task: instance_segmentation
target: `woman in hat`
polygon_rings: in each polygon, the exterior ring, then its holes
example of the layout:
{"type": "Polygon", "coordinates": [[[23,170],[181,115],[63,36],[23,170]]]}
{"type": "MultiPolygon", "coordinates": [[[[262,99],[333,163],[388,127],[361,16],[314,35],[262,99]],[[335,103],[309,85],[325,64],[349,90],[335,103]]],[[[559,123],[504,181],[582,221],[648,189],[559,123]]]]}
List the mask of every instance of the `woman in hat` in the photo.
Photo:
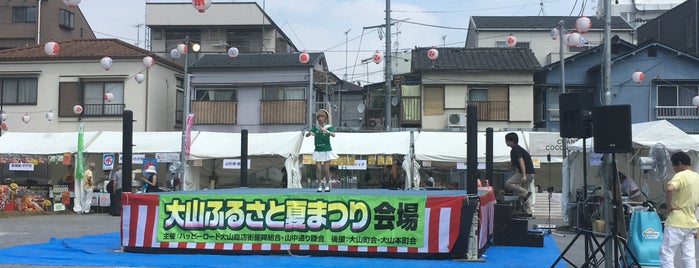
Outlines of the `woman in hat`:
{"type": "Polygon", "coordinates": [[[144,185],[145,191],[143,192],[156,192],[158,191],[157,182],[157,172],[155,166],[151,165],[146,169],[144,173],[147,177],[143,177],[142,180],[144,181],[144,185]]]}
{"type": "Polygon", "coordinates": [[[330,192],[330,160],[338,158],[338,157],[332,150],[330,141],[330,137],[335,137],[334,129],[331,124],[328,123],[329,114],[327,110],[321,109],[316,113],[317,124],[312,127],[310,131],[306,133],[306,137],[310,136],[314,136],[314,141],[315,149],[312,155],[312,160],[316,161],[316,175],[318,186],[317,192],[330,192]]]}

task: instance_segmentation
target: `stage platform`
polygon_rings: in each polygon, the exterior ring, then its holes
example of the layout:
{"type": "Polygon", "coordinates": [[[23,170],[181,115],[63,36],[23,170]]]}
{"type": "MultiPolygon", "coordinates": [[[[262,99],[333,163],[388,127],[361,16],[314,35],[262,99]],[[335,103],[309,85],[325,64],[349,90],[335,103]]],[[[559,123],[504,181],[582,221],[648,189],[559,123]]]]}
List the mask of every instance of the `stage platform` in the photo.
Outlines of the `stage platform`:
{"type": "Polygon", "coordinates": [[[463,191],[444,190],[438,191],[414,190],[409,191],[377,189],[334,189],[330,192],[319,193],[311,189],[261,188],[237,188],[218,190],[165,192],[140,194],[122,193],[121,244],[126,252],[171,253],[256,254],[290,254],[346,256],[365,256],[437,259],[455,258],[464,259],[477,259],[487,247],[489,239],[492,235],[495,198],[491,188],[479,188],[479,195],[470,197],[463,191]]]}

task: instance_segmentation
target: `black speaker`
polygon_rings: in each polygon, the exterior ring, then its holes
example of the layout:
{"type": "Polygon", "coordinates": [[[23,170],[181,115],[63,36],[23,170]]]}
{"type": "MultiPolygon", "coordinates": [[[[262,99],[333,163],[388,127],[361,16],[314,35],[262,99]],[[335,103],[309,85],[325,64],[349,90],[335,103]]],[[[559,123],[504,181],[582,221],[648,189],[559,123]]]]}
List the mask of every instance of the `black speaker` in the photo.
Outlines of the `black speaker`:
{"type": "Polygon", "coordinates": [[[632,152],[631,113],[630,105],[607,105],[605,106],[597,106],[593,108],[592,118],[594,142],[594,151],[598,153],[623,153],[632,152]]]}
{"type": "Polygon", "coordinates": [[[559,95],[560,128],[560,136],[567,138],[587,138],[592,136],[591,118],[590,116],[593,105],[592,93],[564,93],[559,95]]]}

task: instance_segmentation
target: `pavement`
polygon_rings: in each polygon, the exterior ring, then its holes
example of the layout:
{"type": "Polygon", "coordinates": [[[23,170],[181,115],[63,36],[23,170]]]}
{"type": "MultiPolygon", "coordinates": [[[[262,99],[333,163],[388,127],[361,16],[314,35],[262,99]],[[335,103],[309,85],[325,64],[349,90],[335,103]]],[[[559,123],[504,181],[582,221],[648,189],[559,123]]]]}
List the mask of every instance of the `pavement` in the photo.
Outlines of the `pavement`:
{"type": "MultiPolygon", "coordinates": [[[[81,215],[67,212],[63,213],[28,216],[5,217],[0,219],[0,248],[29,244],[47,243],[51,237],[62,238],[80,237],[86,235],[100,234],[119,231],[120,217],[111,216],[106,213],[96,213],[81,215]]],[[[584,246],[585,236],[581,235],[576,239],[578,232],[565,227],[559,213],[552,209],[549,219],[548,206],[540,206],[548,203],[548,195],[539,193],[536,198],[537,206],[534,210],[534,218],[529,220],[529,228],[546,224],[556,225],[560,229],[551,231],[546,235],[552,235],[558,247],[562,251],[576,238],[568,252],[562,256],[577,266],[581,266],[585,259],[584,246]]],[[[26,265],[0,265],[0,267],[26,267],[26,265]]],[[[604,237],[597,236],[593,238],[602,243],[604,237]]],[[[554,263],[542,265],[542,267],[549,267],[554,263]]],[[[561,203],[552,198],[552,202],[559,202],[558,208],[561,203]]],[[[566,263],[562,258],[559,262],[566,263]]],[[[569,264],[568,267],[576,267],[569,264]]],[[[43,266],[31,266],[35,267],[45,267],[43,266]]]]}

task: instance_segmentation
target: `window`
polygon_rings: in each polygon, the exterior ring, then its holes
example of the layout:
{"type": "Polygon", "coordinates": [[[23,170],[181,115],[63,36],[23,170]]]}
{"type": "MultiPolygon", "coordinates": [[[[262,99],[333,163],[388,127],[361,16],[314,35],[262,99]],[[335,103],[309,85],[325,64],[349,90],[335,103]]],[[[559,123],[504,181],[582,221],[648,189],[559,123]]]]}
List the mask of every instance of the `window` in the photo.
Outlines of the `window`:
{"type": "Polygon", "coordinates": [[[12,22],[15,23],[32,23],[37,21],[37,8],[34,6],[24,6],[22,7],[13,7],[12,12],[12,22]]]}
{"type": "MultiPolygon", "coordinates": [[[[528,48],[530,47],[529,42],[518,42],[515,44],[515,48],[528,48]]],[[[507,43],[504,41],[497,41],[496,43],[496,47],[501,48],[505,48],[507,47],[507,43]]]]}
{"type": "Polygon", "coordinates": [[[420,85],[401,85],[401,98],[402,106],[401,104],[402,112],[402,121],[420,121],[421,117],[420,104],[420,85]]]}
{"type": "Polygon", "coordinates": [[[237,47],[241,53],[262,52],[263,45],[262,40],[263,39],[261,30],[232,30],[227,32],[227,43],[237,47]]]}
{"type": "Polygon", "coordinates": [[[181,124],[183,119],[184,101],[184,91],[181,89],[179,87],[176,93],[176,99],[175,122],[179,124],[181,124]]]}
{"type": "MultiPolygon", "coordinates": [[[[560,121],[559,101],[559,97],[561,93],[560,88],[551,88],[548,95],[548,107],[547,111],[548,117],[548,121],[560,121]]],[[[566,93],[585,93],[592,92],[592,89],[566,89],[566,93]]]]}
{"type": "Polygon", "coordinates": [[[684,33],[685,39],[685,44],[686,48],[690,49],[693,48],[695,38],[696,38],[694,31],[695,21],[694,16],[690,15],[685,18],[685,35],[684,33]]]}
{"type": "Polygon", "coordinates": [[[436,86],[425,86],[424,91],[424,115],[440,115],[444,113],[444,87],[440,86],[434,87],[436,86]]]}
{"type": "Polygon", "coordinates": [[[123,82],[86,82],[84,85],[83,98],[84,112],[84,116],[119,116],[123,114],[124,92],[123,82]],[[112,99],[111,101],[106,100],[105,94],[111,93],[112,99]]]}
{"type": "Polygon", "coordinates": [[[0,80],[2,83],[1,103],[5,105],[14,105],[12,104],[21,105],[37,105],[37,78],[3,78],[0,80]]]}
{"type": "Polygon", "coordinates": [[[697,85],[678,85],[657,85],[657,96],[656,117],[659,119],[694,119],[698,118],[697,108],[692,104],[692,100],[699,92],[697,85]]]}
{"type": "Polygon", "coordinates": [[[504,121],[509,119],[509,91],[507,86],[499,86],[493,85],[491,86],[477,86],[469,88],[468,93],[468,104],[476,105],[478,120],[491,121],[504,121]]]}
{"type": "Polygon", "coordinates": [[[197,88],[195,93],[197,101],[233,101],[237,100],[237,89],[208,88],[197,88]]]}
{"type": "Polygon", "coordinates": [[[59,25],[60,27],[72,30],[75,26],[75,14],[69,11],[64,9],[60,9],[59,12],[59,25]]]}
{"type": "Polygon", "coordinates": [[[267,87],[269,88],[264,88],[263,93],[263,100],[304,100],[306,99],[305,95],[306,87],[267,87]]]}

